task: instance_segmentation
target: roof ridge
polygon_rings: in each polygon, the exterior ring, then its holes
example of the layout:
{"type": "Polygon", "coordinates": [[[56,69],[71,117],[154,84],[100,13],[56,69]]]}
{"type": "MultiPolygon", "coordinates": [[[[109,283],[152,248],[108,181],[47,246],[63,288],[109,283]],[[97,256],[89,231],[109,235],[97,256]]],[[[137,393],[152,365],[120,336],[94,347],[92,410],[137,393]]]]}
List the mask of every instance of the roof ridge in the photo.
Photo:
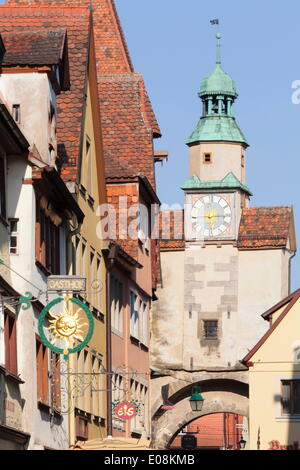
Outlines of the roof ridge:
{"type": "Polygon", "coordinates": [[[12,13],[15,14],[18,12],[21,16],[27,17],[34,16],[38,17],[40,16],[44,16],[45,11],[50,11],[57,14],[57,16],[64,16],[66,13],[75,14],[76,12],[81,13],[86,13],[84,12],[91,13],[88,7],[79,6],[61,7],[57,4],[49,5],[42,5],[38,6],[34,5],[30,5],[30,8],[29,8],[23,4],[21,5],[14,5],[10,6],[6,5],[0,5],[0,9],[1,15],[6,16],[10,16],[12,13]],[[40,15],[36,13],[40,11],[40,15]]]}
{"type": "Polygon", "coordinates": [[[300,288],[298,288],[280,301],[276,303],[276,304],[261,315],[264,318],[266,318],[272,313],[288,303],[296,296],[300,297],[300,288]]]}
{"type": "Polygon", "coordinates": [[[242,360],[243,363],[248,363],[251,358],[255,354],[277,327],[285,317],[287,314],[299,299],[300,297],[300,289],[298,289],[288,296],[283,299],[262,315],[265,320],[268,315],[287,305],[283,311],[269,329],[255,345],[247,354],[242,360]]]}
{"type": "Polygon", "coordinates": [[[63,28],[59,28],[47,29],[43,28],[35,30],[21,31],[15,31],[5,32],[5,31],[0,33],[1,35],[2,36],[11,35],[15,36],[19,34],[26,34],[30,35],[35,34],[40,34],[41,32],[45,34],[53,32],[65,32],[67,28],[65,27],[61,27],[63,28]]]}
{"type": "Polygon", "coordinates": [[[132,61],[124,32],[124,31],[121,24],[120,19],[114,0],[111,0],[110,4],[112,8],[113,14],[117,24],[117,28],[124,50],[126,57],[128,61],[129,69],[130,67],[131,72],[134,72],[134,67],[132,61]]]}
{"type": "Polygon", "coordinates": [[[292,209],[292,206],[250,206],[252,207],[247,207],[243,208],[244,210],[253,209],[262,209],[277,208],[281,208],[292,209]]]}

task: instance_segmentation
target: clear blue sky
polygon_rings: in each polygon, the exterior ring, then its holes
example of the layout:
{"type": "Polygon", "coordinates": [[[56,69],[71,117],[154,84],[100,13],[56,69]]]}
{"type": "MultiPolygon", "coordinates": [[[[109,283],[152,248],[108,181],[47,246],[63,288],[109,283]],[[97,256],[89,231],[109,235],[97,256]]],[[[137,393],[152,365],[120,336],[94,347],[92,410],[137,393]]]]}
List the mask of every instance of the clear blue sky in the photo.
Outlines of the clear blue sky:
{"type": "MultiPolygon", "coordinates": [[[[136,71],[142,72],[163,134],[163,138],[156,141],[156,148],[170,150],[169,161],[163,167],[157,166],[158,193],[162,203],[183,203],[183,194],[179,188],[188,176],[188,149],[184,143],[197,123],[201,110],[201,104],[197,94],[201,79],[213,70],[215,57],[215,27],[210,25],[210,19],[219,18],[221,23],[222,41],[222,62],[224,70],[236,80],[239,96],[234,111],[238,122],[251,146],[248,152],[247,183],[254,195],[251,201],[251,206],[294,205],[297,232],[300,233],[300,199],[299,195],[300,177],[300,105],[293,105],[291,99],[292,92],[291,85],[294,80],[300,80],[300,47],[299,28],[300,0],[288,0],[284,2],[264,1],[211,0],[207,2],[196,0],[115,0],[136,71]]],[[[300,274],[299,255],[293,261],[293,289],[300,287],[300,274]]]]}

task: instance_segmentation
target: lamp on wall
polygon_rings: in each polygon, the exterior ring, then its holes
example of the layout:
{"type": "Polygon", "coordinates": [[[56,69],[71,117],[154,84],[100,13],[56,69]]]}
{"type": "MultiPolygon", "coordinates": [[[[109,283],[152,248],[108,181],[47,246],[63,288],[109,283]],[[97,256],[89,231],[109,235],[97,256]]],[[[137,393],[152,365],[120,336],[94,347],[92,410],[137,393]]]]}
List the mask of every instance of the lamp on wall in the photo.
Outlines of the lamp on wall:
{"type": "Polygon", "coordinates": [[[203,406],[204,400],[204,399],[201,394],[201,388],[197,386],[192,388],[192,394],[189,400],[192,410],[193,411],[198,412],[196,411],[201,411],[203,406]]]}

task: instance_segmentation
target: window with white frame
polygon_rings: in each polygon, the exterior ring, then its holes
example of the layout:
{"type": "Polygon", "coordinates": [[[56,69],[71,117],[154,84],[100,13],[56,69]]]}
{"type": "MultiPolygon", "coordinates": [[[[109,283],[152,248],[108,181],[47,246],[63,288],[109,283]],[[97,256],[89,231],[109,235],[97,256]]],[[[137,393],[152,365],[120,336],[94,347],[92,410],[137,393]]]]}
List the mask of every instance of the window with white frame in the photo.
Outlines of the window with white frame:
{"type": "Polygon", "coordinates": [[[146,386],[144,386],[144,404],[143,408],[144,414],[143,412],[144,422],[144,428],[148,435],[149,433],[150,435],[150,426],[149,407],[149,400],[148,387],[146,386]]]}
{"type": "Polygon", "coordinates": [[[149,244],[149,219],[148,208],[143,204],[139,204],[139,214],[138,233],[138,237],[140,241],[144,244],[145,248],[147,248],[148,250],[149,244]]]}
{"type": "Polygon", "coordinates": [[[9,219],[9,253],[12,254],[18,254],[19,252],[19,245],[18,240],[19,242],[18,230],[18,226],[19,220],[17,219],[9,219]]]}
{"type": "MultiPolygon", "coordinates": [[[[114,373],[112,377],[112,401],[114,405],[116,405],[122,401],[124,400],[124,380],[122,375],[114,373]]],[[[113,430],[114,429],[121,431],[125,431],[125,425],[124,421],[119,418],[114,414],[113,415],[112,422],[113,426],[113,430]]]]}
{"type": "Polygon", "coordinates": [[[137,339],[139,339],[139,320],[138,303],[139,301],[137,296],[134,292],[130,291],[130,335],[137,339]]]}
{"type": "Polygon", "coordinates": [[[148,306],[146,302],[140,302],[140,318],[141,328],[140,340],[144,345],[148,346],[148,306]]]}
{"type": "Polygon", "coordinates": [[[112,275],[111,278],[110,290],[111,296],[111,316],[112,328],[118,332],[123,334],[123,283],[116,277],[112,275]]]}

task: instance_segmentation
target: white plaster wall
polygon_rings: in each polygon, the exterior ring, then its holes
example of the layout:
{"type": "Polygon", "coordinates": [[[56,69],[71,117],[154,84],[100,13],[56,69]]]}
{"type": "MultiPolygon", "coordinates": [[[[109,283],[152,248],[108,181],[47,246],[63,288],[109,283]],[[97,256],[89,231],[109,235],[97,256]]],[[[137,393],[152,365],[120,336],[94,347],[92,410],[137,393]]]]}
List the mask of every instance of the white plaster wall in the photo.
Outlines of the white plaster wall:
{"type": "Polygon", "coordinates": [[[153,303],[153,313],[151,321],[151,346],[152,364],[161,364],[172,367],[182,366],[182,362],[184,343],[184,327],[183,323],[184,319],[182,314],[184,305],[184,251],[179,251],[175,252],[161,252],[161,260],[163,284],[163,289],[158,289],[158,301],[153,303]]]}
{"type": "Polygon", "coordinates": [[[236,355],[238,294],[237,288],[238,282],[238,250],[232,245],[223,245],[219,248],[215,245],[207,245],[203,248],[191,245],[185,254],[186,258],[193,258],[193,264],[200,267],[200,271],[196,267],[193,282],[186,279],[185,292],[186,299],[184,312],[185,324],[184,367],[189,370],[192,357],[194,369],[220,366],[225,367],[234,366],[238,359],[236,355]],[[219,344],[216,348],[212,342],[201,343],[202,338],[201,325],[204,320],[219,320],[219,344]],[[190,319],[190,310],[193,314],[190,319]],[[228,319],[228,310],[231,314],[228,319]]]}
{"type": "MultiPolygon", "coordinates": [[[[36,297],[40,291],[45,292],[46,288],[46,276],[35,266],[35,225],[36,215],[34,190],[32,184],[23,184],[21,180],[31,178],[31,167],[19,157],[10,157],[8,168],[8,182],[7,217],[19,218],[19,255],[10,255],[10,266],[15,271],[33,284],[33,286],[16,274],[11,275],[13,288],[23,295],[29,291],[36,297]]],[[[67,431],[68,421],[64,415],[61,423],[53,422],[48,415],[37,409],[36,359],[36,343],[35,335],[37,331],[38,312],[32,306],[29,310],[20,309],[17,328],[18,362],[19,375],[25,380],[25,384],[20,386],[22,395],[24,399],[23,420],[23,430],[31,434],[29,449],[48,447],[65,449],[68,445],[68,435],[67,431]]],[[[45,306],[53,297],[48,299],[43,294],[39,299],[45,306]]],[[[62,244],[61,260],[65,259],[65,244],[62,244]]],[[[65,267],[63,262],[62,267],[65,267]]]]}
{"type": "Polygon", "coordinates": [[[204,249],[198,244],[190,244],[184,252],[162,252],[161,256],[163,287],[158,289],[158,301],[155,306],[155,313],[153,317],[152,334],[153,353],[152,358],[153,365],[162,366],[166,369],[173,365],[188,370],[197,369],[221,367],[235,367],[268,329],[268,323],[261,318],[261,314],[288,294],[288,264],[289,254],[282,250],[262,250],[240,251],[233,245],[223,245],[219,248],[215,245],[206,245],[204,249]],[[201,327],[203,320],[218,320],[220,329],[218,342],[203,341],[201,327]]]}
{"type": "Polygon", "coordinates": [[[50,143],[54,146],[56,156],[57,147],[55,133],[55,123],[51,125],[49,121],[49,117],[50,101],[56,110],[56,97],[46,73],[21,73],[19,74],[0,74],[0,88],[1,92],[9,106],[12,109],[13,104],[20,104],[21,110],[21,120],[20,127],[31,146],[35,145],[43,160],[50,165],[48,147],[50,143]]]}
{"type": "Polygon", "coordinates": [[[282,251],[281,249],[281,286],[282,284],[281,298],[283,298],[290,294],[289,289],[290,288],[289,281],[290,272],[289,267],[289,260],[292,255],[287,249],[283,249],[282,251]]]}
{"type": "Polygon", "coordinates": [[[246,184],[245,179],[245,167],[243,169],[241,164],[242,154],[245,156],[245,164],[246,166],[246,152],[242,144],[225,142],[224,143],[216,142],[207,142],[206,143],[202,143],[190,147],[190,161],[189,176],[196,174],[201,180],[206,181],[222,180],[229,172],[233,172],[238,179],[244,184],[246,184]],[[203,153],[212,153],[212,164],[203,164],[203,153]]]}
{"type": "Polygon", "coordinates": [[[250,250],[250,251],[239,251],[240,278],[239,285],[239,307],[240,311],[239,326],[239,349],[238,353],[241,359],[251,349],[267,330],[269,326],[267,322],[262,319],[261,315],[278,302],[288,294],[288,271],[286,265],[288,262],[288,254],[283,252],[283,250],[250,250]]]}

